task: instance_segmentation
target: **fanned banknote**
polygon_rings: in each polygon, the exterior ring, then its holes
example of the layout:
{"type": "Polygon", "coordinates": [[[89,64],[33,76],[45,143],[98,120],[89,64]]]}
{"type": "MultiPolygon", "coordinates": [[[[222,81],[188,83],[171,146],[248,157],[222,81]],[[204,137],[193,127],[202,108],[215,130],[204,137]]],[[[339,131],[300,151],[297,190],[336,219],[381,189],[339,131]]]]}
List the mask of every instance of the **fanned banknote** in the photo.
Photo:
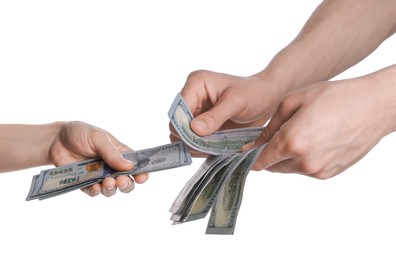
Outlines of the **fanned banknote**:
{"type": "Polygon", "coordinates": [[[219,165],[215,171],[211,172],[205,176],[205,180],[203,180],[193,198],[189,204],[184,208],[183,213],[180,219],[175,223],[180,223],[188,221],[196,220],[204,217],[206,212],[205,210],[199,214],[196,213],[192,215],[192,209],[199,205],[196,203],[202,203],[202,201],[198,201],[200,195],[208,185],[212,187],[211,193],[212,197],[206,197],[210,200],[207,204],[211,205],[210,201],[211,199],[216,197],[218,188],[220,187],[225,179],[229,174],[231,172],[240,164],[246,155],[244,154],[237,154],[228,157],[223,164],[219,165]],[[217,175],[218,178],[214,179],[217,175]]]}
{"type": "Polygon", "coordinates": [[[172,124],[183,141],[195,150],[214,155],[239,153],[241,147],[245,144],[255,140],[259,136],[263,129],[262,127],[246,128],[232,129],[228,130],[218,131],[211,135],[202,137],[196,134],[191,130],[190,125],[191,120],[194,118],[192,114],[180,93],[178,93],[174,100],[168,113],[168,116],[172,124]]]}
{"type": "Polygon", "coordinates": [[[261,152],[264,146],[248,151],[245,157],[242,161],[232,172],[228,174],[221,187],[217,195],[215,203],[212,208],[211,214],[209,218],[206,234],[233,234],[235,229],[238,214],[242,201],[244,187],[247,176],[258,156],[261,152]]]}
{"type": "Polygon", "coordinates": [[[207,158],[201,166],[185,185],[173,203],[170,210],[172,214],[171,219],[175,225],[195,220],[204,218],[208,213],[212,209],[209,219],[206,234],[233,234],[235,227],[238,213],[242,202],[242,198],[245,181],[247,176],[258,156],[261,152],[265,145],[255,149],[242,153],[241,146],[255,140],[263,130],[263,127],[234,129],[215,132],[214,134],[202,137],[194,133],[190,127],[190,123],[194,117],[179,92],[174,100],[168,113],[168,117],[182,140],[191,148],[208,154],[207,158]]]}
{"type": "Polygon", "coordinates": [[[55,196],[100,182],[105,178],[109,176],[128,175],[134,175],[139,173],[160,171],[190,164],[192,162],[188,147],[182,141],[143,150],[129,152],[122,154],[125,158],[134,162],[136,166],[130,171],[118,172],[110,167],[101,159],[92,159],[83,161],[76,163],[41,171],[39,175],[33,176],[31,187],[26,200],[41,199],[49,198],[55,196]]]}
{"type": "Polygon", "coordinates": [[[195,174],[186,185],[185,187],[189,187],[188,192],[183,192],[176,198],[175,202],[181,201],[176,209],[175,206],[178,203],[174,203],[170,211],[173,213],[171,217],[175,224],[185,222],[186,218],[189,216],[193,206],[194,206],[199,195],[208,183],[213,177],[213,175],[217,172],[222,168],[228,166],[230,161],[237,155],[229,156],[213,156],[209,155],[203,165],[206,165],[208,161],[211,157],[218,159],[210,167],[204,168],[204,172],[202,172],[202,166],[195,174]]]}
{"type": "Polygon", "coordinates": [[[204,177],[210,169],[215,167],[215,166],[223,161],[226,157],[216,156],[209,155],[200,167],[196,172],[189,180],[185,185],[176,198],[171,207],[169,211],[173,213],[177,212],[179,208],[183,207],[189,197],[191,197],[197,187],[197,185],[204,177]]]}

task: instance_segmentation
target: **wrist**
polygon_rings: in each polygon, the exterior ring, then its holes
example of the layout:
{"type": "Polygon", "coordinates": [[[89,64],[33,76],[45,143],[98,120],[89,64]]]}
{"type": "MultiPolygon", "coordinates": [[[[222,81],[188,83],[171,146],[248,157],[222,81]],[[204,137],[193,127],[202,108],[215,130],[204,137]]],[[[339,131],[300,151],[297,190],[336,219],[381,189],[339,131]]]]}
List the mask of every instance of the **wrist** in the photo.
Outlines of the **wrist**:
{"type": "Polygon", "coordinates": [[[383,121],[385,129],[384,135],[386,135],[396,131],[396,65],[393,65],[373,73],[367,76],[370,83],[371,88],[375,89],[378,97],[377,105],[379,114],[383,114],[385,118],[383,121]]]}
{"type": "Polygon", "coordinates": [[[272,86],[272,89],[277,98],[281,99],[283,96],[294,90],[294,89],[290,83],[292,79],[288,79],[289,76],[284,73],[280,70],[268,67],[266,68],[260,72],[253,75],[252,76],[264,82],[263,86],[264,85],[272,86]]]}
{"type": "Polygon", "coordinates": [[[67,123],[68,122],[62,122],[58,121],[60,122],[55,122],[48,124],[42,126],[42,133],[41,137],[42,137],[41,143],[42,145],[39,150],[38,154],[41,156],[43,164],[53,164],[52,160],[53,156],[51,155],[52,149],[54,145],[57,141],[59,141],[61,131],[62,131],[67,123]]]}
{"type": "Polygon", "coordinates": [[[333,70],[331,66],[324,60],[320,58],[315,49],[310,48],[301,43],[292,42],[278,53],[262,71],[256,74],[257,77],[264,77],[269,78],[278,85],[279,91],[284,95],[292,91],[297,90],[322,81],[328,80],[337,74],[333,70]]]}

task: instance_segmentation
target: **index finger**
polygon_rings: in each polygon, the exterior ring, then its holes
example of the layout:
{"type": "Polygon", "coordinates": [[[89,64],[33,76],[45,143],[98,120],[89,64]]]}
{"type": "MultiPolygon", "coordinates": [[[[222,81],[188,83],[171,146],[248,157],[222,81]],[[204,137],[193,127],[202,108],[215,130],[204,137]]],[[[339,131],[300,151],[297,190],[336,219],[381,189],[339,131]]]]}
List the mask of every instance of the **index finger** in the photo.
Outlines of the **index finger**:
{"type": "Polygon", "coordinates": [[[277,133],[275,133],[273,137],[266,145],[254,164],[253,170],[259,171],[262,170],[267,169],[274,165],[291,158],[292,156],[291,154],[285,153],[283,148],[281,144],[280,135],[278,131],[277,133]]]}

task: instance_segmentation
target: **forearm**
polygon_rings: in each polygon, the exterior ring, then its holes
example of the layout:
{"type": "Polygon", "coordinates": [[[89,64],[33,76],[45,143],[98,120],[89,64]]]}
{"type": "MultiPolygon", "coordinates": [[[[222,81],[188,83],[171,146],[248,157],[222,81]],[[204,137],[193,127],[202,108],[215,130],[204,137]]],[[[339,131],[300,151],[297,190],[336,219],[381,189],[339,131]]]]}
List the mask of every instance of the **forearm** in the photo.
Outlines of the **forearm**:
{"type": "Polygon", "coordinates": [[[265,76],[274,80],[284,93],[321,81],[330,79],[362,60],[377,48],[381,43],[396,31],[396,0],[325,0],[318,7],[311,16],[295,39],[275,56],[269,64],[258,76],[265,76]]]}
{"type": "Polygon", "coordinates": [[[38,125],[6,124],[0,126],[0,172],[12,171],[27,168],[49,164],[50,162],[48,154],[49,149],[54,139],[58,135],[63,123],[50,123],[52,124],[38,125]]]}
{"type": "Polygon", "coordinates": [[[378,120],[378,127],[383,129],[382,137],[396,131],[396,64],[395,64],[365,76],[361,78],[363,78],[367,84],[365,84],[366,92],[368,96],[366,106],[370,106],[370,103],[373,103],[374,110],[371,111],[372,115],[366,115],[369,117],[371,116],[378,120]]]}

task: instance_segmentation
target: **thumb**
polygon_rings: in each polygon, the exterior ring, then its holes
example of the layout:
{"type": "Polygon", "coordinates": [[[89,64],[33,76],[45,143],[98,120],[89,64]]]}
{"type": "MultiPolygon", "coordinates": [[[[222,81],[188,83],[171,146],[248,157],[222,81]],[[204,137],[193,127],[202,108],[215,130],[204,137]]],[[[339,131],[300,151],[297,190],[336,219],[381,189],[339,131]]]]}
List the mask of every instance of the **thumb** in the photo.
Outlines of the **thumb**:
{"type": "MultiPolygon", "coordinates": [[[[115,140],[110,140],[110,138],[100,138],[102,139],[97,139],[95,145],[95,150],[102,159],[112,168],[118,171],[127,171],[132,169],[135,165],[133,162],[124,158],[121,152],[116,146],[113,142],[115,140]]],[[[125,146],[120,149],[124,151],[131,150],[125,146]]]]}
{"type": "Polygon", "coordinates": [[[127,171],[131,170],[135,167],[135,163],[129,160],[125,159],[119,151],[115,149],[113,153],[111,154],[107,154],[102,156],[103,160],[112,168],[118,171],[127,171]]]}
{"type": "Polygon", "coordinates": [[[222,99],[217,102],[211,109],[197,116],[191,121],[190,126],[193,131],[200,136],[204,136],[212,134],[220,129],[221,126],[228,120],[234,118],[239,109],[233,103],[231,99],[222,99]]]}

